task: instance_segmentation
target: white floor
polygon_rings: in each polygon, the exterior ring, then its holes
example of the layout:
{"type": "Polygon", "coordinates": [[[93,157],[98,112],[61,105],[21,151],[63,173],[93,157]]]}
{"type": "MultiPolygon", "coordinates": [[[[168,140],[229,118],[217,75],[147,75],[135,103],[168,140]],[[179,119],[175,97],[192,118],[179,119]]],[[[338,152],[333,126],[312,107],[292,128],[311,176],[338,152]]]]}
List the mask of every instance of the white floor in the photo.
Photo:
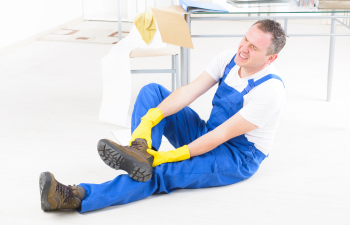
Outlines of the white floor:
{"type": "MultiPolygon", "coordinates": [[[[98,183],[107,181],[122,173],[109,168],[99,158],[96,148],[97,141],[102,138],[115,139],[111,131],[121,128],[100,122],[98,118],[102,89],[100,59],[108,53],[112,45],[38,41],[0,58],[0,147],[1,151],[0,164],[1,187],[0,224],[190,224],[350,224],[350,149],[349,145],[350,129],[350,89],[350,71],[349,63],[350,37],[337,37],[332,102],[326,102],[326,91],[329,38],[294,37],[289,39],[275,64],[285,80],[288,101],[270,156],[263,162],[259,170],[252,178],[230,186],[193,190],[178,190],[169,195],[159,194],[130,204],[111,207],[83,214],[74,211],[62,212],[42,212],[40,208],[38,177],[41,172],[48,171],[54,173],[58,181],[67,184],[77,184],[81,182],[98,183]]],[[[238,46],[239,38],[211,38],[207,39],[193,39],[195,48],[191,56],[191,79],[195,79],[215,55],[224,50],[238,46]]],[[[251,23],[247,22],[224,22],[218,27],[214,23],[192,22],[193,32],[244,33],[251,23]]],[[[143,85],[152,82],[157,82],[170,89],[170,75],[133,75],[133,102],[143,85]]],[[[165,68],[170,66],[170,58],[163,57],[156,59],[132,59],[132,68],[165,68]]],[[[214,88],[191,105],[204,120],[209,118],[214,88]]],[[[326,25],[309,25],[291,24],[288,29],[292,32],[330,32],[330,27],[326,25]]],[[[337,27],[339,33],[350,32],[343,27],[337,27]]]]}

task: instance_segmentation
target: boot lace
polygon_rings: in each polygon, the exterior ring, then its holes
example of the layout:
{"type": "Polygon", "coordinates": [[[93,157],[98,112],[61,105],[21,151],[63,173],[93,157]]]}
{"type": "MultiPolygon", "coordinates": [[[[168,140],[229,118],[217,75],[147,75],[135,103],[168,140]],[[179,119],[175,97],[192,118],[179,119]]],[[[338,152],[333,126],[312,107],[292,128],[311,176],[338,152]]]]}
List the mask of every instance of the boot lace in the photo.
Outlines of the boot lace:
{"type": "Polygon", "coordinates": [[[140,148],[142,148],[141,142],[135,140],[135,141],[132,142],[130,147],[133,148],[134,148],[140,151],[140,148]]]}
{"type": "Polygon", "coordinates": [[[64,197],[64,199],[63,203],[68,202],[70,205],[73,201],[75,196],[72,189],[71,185],[69,185],[67,186],[62,184],[57,181],[55,182],[57,182],[56,191],[58,193],[64,197]]]}

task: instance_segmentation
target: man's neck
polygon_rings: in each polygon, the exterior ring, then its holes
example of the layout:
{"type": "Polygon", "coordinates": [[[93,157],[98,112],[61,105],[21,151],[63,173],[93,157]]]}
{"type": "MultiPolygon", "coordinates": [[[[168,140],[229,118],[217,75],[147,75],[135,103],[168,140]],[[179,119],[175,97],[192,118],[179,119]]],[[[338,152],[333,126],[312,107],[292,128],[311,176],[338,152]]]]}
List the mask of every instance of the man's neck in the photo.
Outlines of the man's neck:
{"type": "Polygon", "coordinates": [[[257,69],[253,68],[255,69],[244,68],[246,67],[240,67],[240,69],[239,69],[238,73],[240,77],[241,78],[245,78],[250,76],[262,70],[268,66],[270,65],[264,65],[266,66],[257,69]]]}

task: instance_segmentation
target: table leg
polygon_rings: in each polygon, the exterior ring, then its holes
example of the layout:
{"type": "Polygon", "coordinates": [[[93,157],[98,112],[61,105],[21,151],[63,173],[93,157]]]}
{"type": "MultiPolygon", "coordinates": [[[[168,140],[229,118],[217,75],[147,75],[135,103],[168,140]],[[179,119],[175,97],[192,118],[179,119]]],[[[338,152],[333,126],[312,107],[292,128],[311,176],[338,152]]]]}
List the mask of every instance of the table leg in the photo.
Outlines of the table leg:
{"type": "Polygon", "coordinates": [[[284,20],[284,31],[287,36],[288,23],[288,19],[286,17],[284,20]]]}
{"type": "MultiPolygon", "coordinates": [[[[181,60],[181,86],[184,86],[188,84],[190,79],[189,80],[190,74],[190,66],[189,68],[190,60],[190,49],[183,47],[180,48],[181,60]]],[[[189,14],[185,14],[185,19],[188,25],[188,26],[191,33],[190,19],[190,15],[189,14]]]]}
{"type": "Polygon", "coordinates": [[[187,71],[185,67],[186,67],[186,59],[185,61],[186,56],[185,52],[186,48],[182,47],[180,47],[180,52],[181,68],[181,86],[187,85],[186,84],[187,76],[186,71],[187,71]]]}
{"type": "MultiPolygon", "coordinates": [[[[335,44],[335,40],[336,36],[331,36],[330,39],[330,43],[329,58],[328,69],[328,73],[327,92],[327,101],[330,102],[331,98],[332,85],[333,73],[334,62],[335,44]]],[[[336,32],[336,21],[333,17],[331,20],[331,34],[335,34],[336,32]]],[[[336,15],[334,14],[336,13],[332,13],[332,16],[336,15]]]]}
{"type": "MultiPolygon", "coordinates": [[[[187,58],[186,56],[187,64],[187,82],[186,84],[190,83],[190,50],[191,50],[190,48],[186,48],[187,52],[187,58]]],[[[188,25],[190,33],[191,35],[191,19],[190,14],[186,14],[186,21],[188,25]]]]}
{"type": "Polygon", "coordinates": [[[138,15],[138,0],[136,0],[136,12],[138,15]]]}
{"type": "Polygon", "coordinates": [[[121,12],[122,14],[121,9],[121,0],[118,0],[118,41],[122,40],[122,19],[121,12]]]}

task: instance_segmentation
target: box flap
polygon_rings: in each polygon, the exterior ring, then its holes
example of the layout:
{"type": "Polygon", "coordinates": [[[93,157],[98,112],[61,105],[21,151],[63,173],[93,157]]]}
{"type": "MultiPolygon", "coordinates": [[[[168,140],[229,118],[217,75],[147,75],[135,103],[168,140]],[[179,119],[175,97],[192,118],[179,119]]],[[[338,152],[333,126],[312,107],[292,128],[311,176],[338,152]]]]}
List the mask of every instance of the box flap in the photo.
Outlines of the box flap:
{"type": "Polygon", "coordinates": [[[187,14],[180,5],[175,6],[156,8],[151,8],[154,15],[156,19],[157,24],[162,40],[165,43],[171,44],[183,47],[194,49],[189,29],[187,24],[182,14],[187,14]]]}

